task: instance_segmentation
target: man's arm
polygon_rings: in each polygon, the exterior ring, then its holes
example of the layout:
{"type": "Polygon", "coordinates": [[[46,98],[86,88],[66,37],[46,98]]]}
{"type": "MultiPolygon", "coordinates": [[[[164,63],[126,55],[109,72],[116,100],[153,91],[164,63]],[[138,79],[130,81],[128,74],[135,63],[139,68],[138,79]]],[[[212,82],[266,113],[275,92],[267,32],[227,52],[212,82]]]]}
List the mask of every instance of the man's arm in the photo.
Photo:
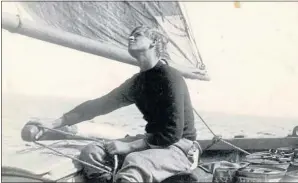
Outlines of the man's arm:
{"type": "Polygon", "coordinates": [[[105,147],[109,153],[113,155],[116,154],[121,155],[128,154],[132,152],[140,151],[145,150],[150,148],[147,143],[146,143],[144,139],[138,139],[140,140],[136,140],[129,142],[125,142],[117,140],[108,142],[109,143],[105,144],[105,147]]]}
{"type": "Polygon", "coordinates": [[[150,148],[150,147],[144,139],[141,139],[133,141],[128,144],[130,148],[130,152],[133,152],[145,150],[150,148]]]}
{"type": "Polygon", "coordinates": [[[133,84],[135,76],[127,80],[122,84],[107,94],[99,98],[91,100],[84,102],[65,114],[60,118],[54,121],[51,125],[52,128],[57,128],[62,127],[68,125],[73,125],[85,121],[92,119],[97,116],[103,115],[111,112],[122,107],[127,106],[134,103],[133,88],[133,84]]]}

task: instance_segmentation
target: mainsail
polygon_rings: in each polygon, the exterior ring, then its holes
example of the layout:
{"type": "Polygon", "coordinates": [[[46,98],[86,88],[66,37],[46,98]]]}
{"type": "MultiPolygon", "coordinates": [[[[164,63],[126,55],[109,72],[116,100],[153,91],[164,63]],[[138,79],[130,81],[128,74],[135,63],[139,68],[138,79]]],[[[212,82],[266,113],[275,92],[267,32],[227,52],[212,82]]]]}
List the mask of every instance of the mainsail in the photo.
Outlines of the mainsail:
{"type": "Polygon", "coordinates": [[[198,51],[195,46],[193,38],[190,33],[188,25],[179,2],[133,2],[129,1],[93,2],[57,2],[19,2],[22,6],[31,16],[34,22],[54,28],[63,31],[77,35],[119,48],[126,51],[128,43],[127,38],[132,29],[140,25],[144,25],[157,28],[163,31],[170,39],[168,49],[171,59],[169,64],[174,66],[180,70],[188,72],[192,75],[198,75],[197,79],[208,80],[206,70],[202,60],[198,55],[198,51]]]}

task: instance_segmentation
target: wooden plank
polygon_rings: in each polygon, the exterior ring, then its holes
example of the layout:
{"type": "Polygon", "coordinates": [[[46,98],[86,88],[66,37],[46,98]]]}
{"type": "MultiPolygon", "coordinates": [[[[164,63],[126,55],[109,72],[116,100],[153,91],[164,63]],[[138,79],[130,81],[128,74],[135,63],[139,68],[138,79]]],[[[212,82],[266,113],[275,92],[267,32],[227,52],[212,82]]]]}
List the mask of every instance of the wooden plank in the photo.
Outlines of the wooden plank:
{"type": "MultiPolygon", "coordinates": [[[[242,149],[247,150],[261,150],[272,149],[282,147],[297,146],[298,148],[298,137],[286,137],[282,138],[244,138],[224,139],[224,140],[242,149]]],[[[208,150],[234,150],[234,148],[222,142],[219,142],[215,144],[208,150]]],[[[198,140],[202,147],[202,149],[204,149],[214,141],[210,140],[198,140]]]]}

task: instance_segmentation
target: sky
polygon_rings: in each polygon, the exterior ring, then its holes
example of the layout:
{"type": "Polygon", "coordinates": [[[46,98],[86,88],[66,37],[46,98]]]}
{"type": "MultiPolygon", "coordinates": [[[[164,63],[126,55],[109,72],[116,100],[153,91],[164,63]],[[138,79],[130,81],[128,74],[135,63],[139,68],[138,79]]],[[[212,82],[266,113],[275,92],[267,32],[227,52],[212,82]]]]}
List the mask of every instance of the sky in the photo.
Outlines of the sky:
{"type": "MultiPolygon", "coordinates": [[[[198,47],[212,81],[186,80],[190,91],[194,107],[198,110],[239,114],[298,118],[298,50],[298,2],[241,2],[238,9],[233,2],[184,2],[186,7],[189,19],[198,47]]],[[[138,71],[137,67],[108,60],[104,58],[58,46],[2,30],[2,91],[6,94],[16,93],[29,95],[70,97],[91,99],[105,94],[138,71]]],[[[2,2],[2,12],[18,13],[15,5],[10,2],[2,2]]],[[[21,16],[29,18],[23,11],[21,16]]]]}

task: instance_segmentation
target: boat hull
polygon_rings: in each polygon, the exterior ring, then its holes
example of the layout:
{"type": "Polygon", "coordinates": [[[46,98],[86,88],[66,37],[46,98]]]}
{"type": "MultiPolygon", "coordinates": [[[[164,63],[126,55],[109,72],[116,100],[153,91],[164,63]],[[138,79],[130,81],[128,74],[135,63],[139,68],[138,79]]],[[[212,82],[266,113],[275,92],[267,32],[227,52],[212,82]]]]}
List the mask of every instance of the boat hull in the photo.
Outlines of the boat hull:
{"type": "MultiPolygon", "coordinates": [[[[48,149],[38,147],[37,144],[33,144],[30,148],[26,147],[22,153],[17,153],[15,157],[10,161],[2,165],[2,177],[5,182],[15,182],[16,180],[19,182],[28,182],[28,177],[35,178],[36,182],[43,180],[49,180],[55,182],[85,182],[81,173],[82,168],[79,163],[77,163],[70,159],[57,154],[48,149]],[[17,168],[21,172],[14,175],[3,171],[8,168],[16,170],[17,168]],[[33,164],[32,162],[37,162],[33,164]]],[[[259,152],[263,150],[275,149],[277,147],[297,147],[298,137],[286,137],[284,138],[262,138],[247,139],[243,138],[233,139],[225,139],[225,140],[250,152],[259,152]]],[[[235,163],[242,161],[247,155],[235,149],[224,143],[217,143],[209,149],[203,152],[200,162],[207,163],[225,161],[235,163]]],[[[63,153],[69,155],[76,157],[80,154],[81,149],[93,141],[81,140],[60,140],[56,141],[43,141],[42,143],[63,153]]],[[[209,140],[198,140],[202,146],[203,149],[212,142],[209,140]]],[[[205,181],[209,175],[210,180],[210,174],[206,174],[205,181]]]]}

